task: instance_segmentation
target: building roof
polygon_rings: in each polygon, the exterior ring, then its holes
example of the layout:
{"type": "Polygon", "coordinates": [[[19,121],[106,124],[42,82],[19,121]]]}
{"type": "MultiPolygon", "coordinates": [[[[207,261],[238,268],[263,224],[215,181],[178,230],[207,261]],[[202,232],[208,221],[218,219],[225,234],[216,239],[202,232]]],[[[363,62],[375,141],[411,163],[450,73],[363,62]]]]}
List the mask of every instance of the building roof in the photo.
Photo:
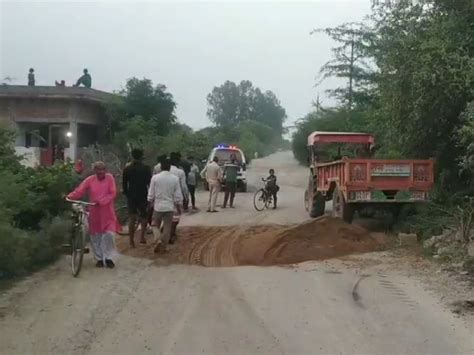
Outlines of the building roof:
{"type": "Polygon", "coordinates": [[[67,87],[45,86],[31,86],[9,85],[0,85],[0,98],[43,98],[66,99],[73,99],[97,102],[104,102],[113,97],[113,94],[106,92],[94,89],[82,87],[67,87]]]}
{"type": "Polygon", "coordinates": [[[333,132],[315,131],[308,136],[308,145],[312,145],[316,143],[347,143],[370,144],[374,144],[374,137],[372,134],[357,132],[333,132]]]}

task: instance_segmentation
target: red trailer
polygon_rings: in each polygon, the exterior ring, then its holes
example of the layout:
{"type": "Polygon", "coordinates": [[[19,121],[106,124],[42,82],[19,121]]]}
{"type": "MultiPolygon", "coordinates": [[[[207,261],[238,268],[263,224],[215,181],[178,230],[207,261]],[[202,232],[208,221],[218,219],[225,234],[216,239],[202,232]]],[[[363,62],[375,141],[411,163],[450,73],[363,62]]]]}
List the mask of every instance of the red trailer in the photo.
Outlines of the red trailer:
{"type": "Polygon", "coordinates": [[[366,133],[332,132],[313,132],[308,138],[308,146],[310,169],[310,176],[307,189],[305,193],[305,205],[311,217],[317,217],[324,214],[326,201],[333,200],[332,215],[341,218],[350,223],[356,211],[361,215],[371,215],[375,210],[386,209],[397,215],[402,205],[429,201],[430,192],[434,182],[434,160],[384,160],[371,158],[374,148],[374,136],[366,133]]]}

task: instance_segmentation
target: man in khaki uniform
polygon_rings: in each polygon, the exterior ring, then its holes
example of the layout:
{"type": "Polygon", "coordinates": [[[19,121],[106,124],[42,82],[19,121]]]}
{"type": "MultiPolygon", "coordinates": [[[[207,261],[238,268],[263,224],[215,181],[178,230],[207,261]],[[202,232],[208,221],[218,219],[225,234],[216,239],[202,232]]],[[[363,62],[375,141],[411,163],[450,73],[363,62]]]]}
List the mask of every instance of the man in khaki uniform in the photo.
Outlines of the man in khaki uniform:
{"type": "Polygon", "coordinates": [[[220,167],[218,164],[218,158],[214,157],[213,161],[205,167],[205,177],[209,187],[209,199],[208,208],[207,212],[214,212],[212,213],[219,212],[215,208],[217,200],[221,185],[222,176],[222,172],[220,167]]]}

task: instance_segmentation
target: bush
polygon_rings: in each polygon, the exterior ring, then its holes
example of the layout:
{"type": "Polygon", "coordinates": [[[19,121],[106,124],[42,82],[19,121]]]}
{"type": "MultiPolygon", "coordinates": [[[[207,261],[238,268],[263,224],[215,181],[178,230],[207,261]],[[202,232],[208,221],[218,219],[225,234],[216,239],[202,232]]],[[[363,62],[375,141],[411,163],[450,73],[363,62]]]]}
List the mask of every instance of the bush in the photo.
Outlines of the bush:
{"type": "Polygon", "coordinates": [[[53,261],[61,254],[62,250],[61,246],[70,234],[72,225],[71,220],[65,217],[61,218],[57,217],[48,223],[43,222],[41,231],[27,231],[16,228],[5,222],[0,222],[0,280],[24,275],[29,272],[35,271],[53,261]]]}
{"type": "Polygon", "coordinates": [[[12,140],[14,136],[7,129],[0,127],[0,183],[3,187],[0,191],[0,279],[21,275],[34,270],[56,259],[60,252],[60,247],[71,225],[70,221],[64,218],[51,218],[64,212],[68,207],[63,197],[67,193],[78,183],[79,178],[75,173],[71,164],[60,164],[45,168],[32,169],[23,167],[20,163],[12,148],[12,140]]]}
{"type": "Polygon", "coordinates": [[[11,222],[16,227],[22,229],[39,229],[41,221],[46,218],[57,215],[67,208],[63,196],[70,191],[79,182],[79,178],[75,173],[70,164],[62,164],[47,168],[32,169],[22,168],[16,175],[7,170],[0,172],[0,185],[9,187],[0,191],[0,211],[2,215],[1,219],[11,222]]]}

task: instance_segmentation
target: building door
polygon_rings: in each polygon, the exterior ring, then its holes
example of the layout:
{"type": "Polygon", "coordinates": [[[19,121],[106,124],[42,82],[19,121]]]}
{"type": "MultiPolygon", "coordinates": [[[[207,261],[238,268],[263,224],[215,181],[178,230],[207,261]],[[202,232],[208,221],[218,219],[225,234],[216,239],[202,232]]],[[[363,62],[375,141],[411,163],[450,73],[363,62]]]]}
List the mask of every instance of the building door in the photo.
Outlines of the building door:
{"type": "Polygon", "coordinates": [[[48,145],[46,149],[42,150],[41,157],[41,164],[44,166],[49,166],[53,165],[56,160],[64,161],[64,149],[68,147],[69,143],[66,134],[68,129],[68,125],[58,125],[49,125],[49,134],[48,145]]]}

